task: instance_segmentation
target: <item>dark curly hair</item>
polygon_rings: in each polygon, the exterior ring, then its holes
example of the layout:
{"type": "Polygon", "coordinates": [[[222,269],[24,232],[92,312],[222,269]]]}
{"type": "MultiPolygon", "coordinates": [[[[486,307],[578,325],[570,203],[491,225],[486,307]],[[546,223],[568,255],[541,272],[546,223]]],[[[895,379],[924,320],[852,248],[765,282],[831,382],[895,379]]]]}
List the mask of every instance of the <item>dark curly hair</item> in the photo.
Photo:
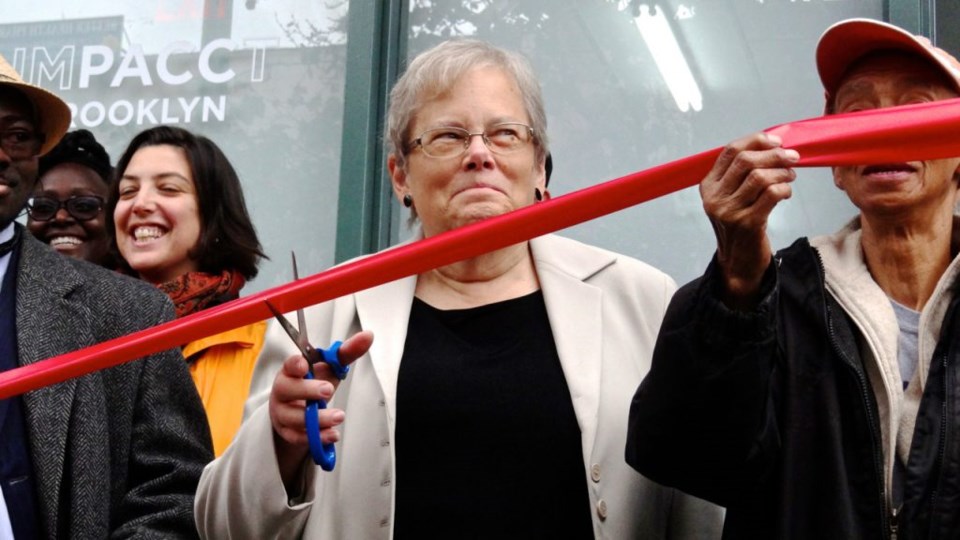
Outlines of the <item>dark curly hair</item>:
{"type": "MultiPolygon", "coordinates": [[[[220,148],[211,140],[175,126],[159,126],[143,131],[134,137],[118,161],[107,204],[106,214],[108,230],[115,231],[114,211],[119,201],[119,182],[136,151],[145,146],[167,145],[184,149],[196,189],[201,227],[200,238],[189,254],[197,263],[198,271],[214,274],[227,270],[237,271],[248,281],[257,276],[260,259],[266,258],[246,207],[240,181],[235,170],[220,148]]],[[[112,241],[116,245],[116,234],[112,241]]]]}
{"type": "Polygon", "coordinates": [[[38,171],[38,177],[42,177],[46,172],[63,163],[73,163],[85,166],[97,173],[108,186],[111,180],[113,168],[110,162],[110,158],[107,152],[90,131],[83,129],[79,129],[65,134],[56,146],[49,152],[39,158],[38,171]]]}

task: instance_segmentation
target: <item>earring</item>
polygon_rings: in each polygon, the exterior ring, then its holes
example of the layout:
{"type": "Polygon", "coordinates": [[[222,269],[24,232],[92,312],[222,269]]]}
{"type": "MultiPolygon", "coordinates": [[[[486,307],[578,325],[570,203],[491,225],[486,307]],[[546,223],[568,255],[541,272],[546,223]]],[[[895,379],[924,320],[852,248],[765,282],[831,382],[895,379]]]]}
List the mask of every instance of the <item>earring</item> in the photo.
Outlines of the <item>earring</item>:
{"type": "Polygon", "coordinates": [[[403,205],[407,208],[411,208],[413,203],[413,198],[409,193],[404,195],[402,199],[403,205]]]}
{"type": "Polygon", "coordinates": [[[535,200],[539,202],[543,200],[543,195],[540,189],[539,188],[535,188],[534,195],[535,193],[535,200]]]}

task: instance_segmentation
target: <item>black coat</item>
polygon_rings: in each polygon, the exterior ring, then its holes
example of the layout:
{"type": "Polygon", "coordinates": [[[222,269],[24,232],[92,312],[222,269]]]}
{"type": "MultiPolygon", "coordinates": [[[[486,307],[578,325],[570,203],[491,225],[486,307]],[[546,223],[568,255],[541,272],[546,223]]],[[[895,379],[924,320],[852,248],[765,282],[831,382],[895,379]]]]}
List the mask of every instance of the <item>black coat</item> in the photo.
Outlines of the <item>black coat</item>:
{"type": "Polygon", "coordinates": [[[728,507],[724,538],[887,538],[895,528],[900,539],[960,538],[960,327],[955,296],[948,311],[922,396],[907,468],[904,504],[895,521],[885,502],[882,446],[877,405],[858,346],[855,325],[824,287],[824,271],[818,255],[804,238],[777,255],[764,280],[765,297],[754,313],[731,312],[717,299],[718,275],[714,262],[703,277],[685,286],[675,295],[660,332],[651,370],[638,389],[631,408],[626,456],[629,463],[650,479],[728,507]]]}
{"type": "MultiPolygon", "coordinates": [[[[24,394],[25,416],[35,477],[40,525],[45,538],[96,539],[111,537],[158,538],[195,538],[192,503],[203,467],[214,457],[205,413],[178,347],[168,351],[24,394]]],[[[166,296],[150,285],[58,254],[24,232],[17,273],[16,318],[19,364],[25,365],[165,322],[173,317],[173,308],[166,296]]]]}

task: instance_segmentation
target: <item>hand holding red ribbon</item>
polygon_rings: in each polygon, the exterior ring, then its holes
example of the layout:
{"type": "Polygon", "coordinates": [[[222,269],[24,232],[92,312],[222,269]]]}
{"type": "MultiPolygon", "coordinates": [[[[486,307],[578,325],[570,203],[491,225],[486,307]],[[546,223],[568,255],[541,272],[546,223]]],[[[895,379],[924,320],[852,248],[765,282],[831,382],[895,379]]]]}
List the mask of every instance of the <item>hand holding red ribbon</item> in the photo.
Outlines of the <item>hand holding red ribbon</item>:
{"type": "MultiPolygon", "coordinates": [[[[19,368],[0,373],[0,398],[5,398],[116,365],[184,343],[272,317],[264,302],[268,301],[284,312],[316,304],[557,231],[694,185],[707,174],[722,149],[718,148],[596,185],[532,206],[333,268],[330,270],[136,333],[19,368]]],[[[815,118],[781,125],[766,130],[781,137],[783,147],[797,150],[801,156],[798,166],[836,166],[938,159],[960,156],[960,98],[943,101],[815,118]]]]}

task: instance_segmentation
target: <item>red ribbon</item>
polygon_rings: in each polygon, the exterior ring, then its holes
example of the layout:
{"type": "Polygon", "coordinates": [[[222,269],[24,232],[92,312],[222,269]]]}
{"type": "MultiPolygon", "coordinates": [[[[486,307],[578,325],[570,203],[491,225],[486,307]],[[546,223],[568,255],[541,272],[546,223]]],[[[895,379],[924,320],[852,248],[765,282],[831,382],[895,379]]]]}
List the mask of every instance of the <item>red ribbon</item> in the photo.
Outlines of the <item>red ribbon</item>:
{"type": "MultiPolygon", "coordinates": [[[[0,373],[0,398],[5,398],[113,366],[178,345],[272,317],[264,302],[269,301],[284,313],[316,304],[557,231],[695,185],[708,173],[722,149],[718,148],[593,186],[525,208],[362,259],[195,314],[87,348],[0,373]]],[[[781,137],[784,147],[796,149],[800,155],[798,166],[835,166],[937,159],[960,156],[960,98],[937,102],[815,118],[776,126],[766,131],[781,137]]]]}

